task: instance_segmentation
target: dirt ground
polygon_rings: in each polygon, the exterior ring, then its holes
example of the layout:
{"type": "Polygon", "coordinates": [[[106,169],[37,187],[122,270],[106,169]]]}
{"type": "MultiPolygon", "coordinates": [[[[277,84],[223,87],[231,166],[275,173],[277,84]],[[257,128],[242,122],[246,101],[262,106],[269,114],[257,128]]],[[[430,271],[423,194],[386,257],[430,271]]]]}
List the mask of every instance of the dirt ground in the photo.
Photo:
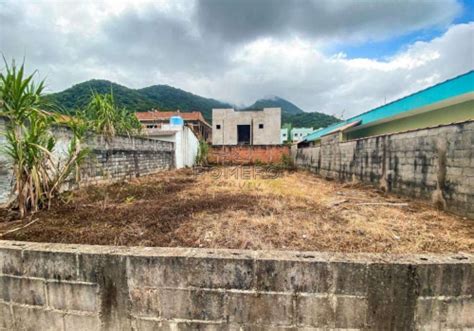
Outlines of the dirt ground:
{"type": "Polygon", "coordinates": [[[192,170],[170,171],[117,184],[87,187],[65,194],[50,210],[37,213],[20,222],[16,214],[6,210],[0,210],[0,239],[69,243],[140,246],[168,246],[255,249],[279,249],[317,251],[407,253],[414,252],[474,252],[474,222],[434,209],[425,203],[382,193],[371,187],[327,181],[307,172],[266,173],[259,168],[219,168],[198,173],[192,170]],[[17,229],[32,221],[36,221],[28,226],[10,233],[5,232],[17,229]]]}

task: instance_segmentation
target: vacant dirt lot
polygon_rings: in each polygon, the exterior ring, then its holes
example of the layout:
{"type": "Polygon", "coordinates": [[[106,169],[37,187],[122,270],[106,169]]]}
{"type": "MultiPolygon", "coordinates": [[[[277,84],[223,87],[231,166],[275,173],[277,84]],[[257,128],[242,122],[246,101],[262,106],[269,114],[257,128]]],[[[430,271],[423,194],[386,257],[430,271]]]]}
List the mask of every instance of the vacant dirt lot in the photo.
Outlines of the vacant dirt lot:
{"type": "Polygon", "coordinates": [[[32,215],[28,221],[16,221],[16,215],[4,210],[0,211],[0,239],[5,239],[50,242],[140,246],[173,246],[256,249],[281,249],[356,252],[474,252],[474,223],[432,208],[424,203],[383,194],[372,188],[326,181],[306,172],[296,172],[277,175],[265,173],[254,168],[219,168],[209,172],[196,173],[190,170],[165,172],[158,175],[106,186],[88,187],[63,195],[62,200],[49,210],[32,215]],[[37,221],[25,228],[5,234],[33,220],[37,221]]]}

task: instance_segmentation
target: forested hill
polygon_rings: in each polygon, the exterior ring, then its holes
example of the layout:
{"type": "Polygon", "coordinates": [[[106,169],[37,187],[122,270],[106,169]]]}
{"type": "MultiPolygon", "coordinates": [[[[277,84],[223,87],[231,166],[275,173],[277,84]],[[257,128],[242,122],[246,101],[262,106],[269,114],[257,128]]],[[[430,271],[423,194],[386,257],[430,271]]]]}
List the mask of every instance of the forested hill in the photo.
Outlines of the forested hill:
{"type": "MultiPolygon", "coordinates": [[[[156,85],[140,89],[133,89],[105,80],[90,80],[73,86],[61,92],[50,94],[46,96],[47,99],[61,107],[65,112],[74,114],[75,110],[84,108],[89,100],[93,90],[98,93],[108,93],[113,92],[116,101],[119,106],[135,112],[140,111],[147,111],[154,108],[165,111],[170,110],[174,111],[178,109],[184,112],[197,111],[201,111],[206,119],[210,122],[212,121],[212,108],[236,108],[232,105],[215,99],[202,97],[183,90],[166,85],[156,85]]],[[[307,113],[292,103],[284,99],[277,97],[273,97],[259,100],[246,109],[258,109],[268,107],[278,107],[282,108],[282,124],[291,124],[295,127],[310,127],[317,128],[331,124],[338,121],[335,117],[320,113],[315,112],[307,113]]]]}
{"type": "Polygon", "coordinates": [[[272,97],[258,100],[252,105],[246,108],[249,109],[257,109],[273,107],[280,107],[282,110],[282,119],[281,121],[282,125],[286,124],[290,124],[294,127],[311,127],[315,129],[328,126],[339,121],[336,117],[322,113],[316,112],[305,112],[300,108],[287,100],[277,97],[272,97]]]}
{"type": "Polygon", "coordinates": [[[257,100],[254,104],[246,108],[249,109],[259,109],[267,107],[267,108],[274,107],[280,107],[282,110],[282,112],[288,115],[301,114],[305,112],[294,104],[284,99],[274,96],[275,97],[261,99],[257,100]]]}
{"type": "Polygon", "coordinates": [[[116,101],[119,106],[125,107],[131,111],[147,111],[153,108],[164,110],[175,110],[179,109],[184,112],[196,111],[197,110],[201,111],[206,119],[210,120],[212,116],[212,108],[227,108],[232,107],[230,104],[216,100],[199,96],[167,85],[156,85],[140,89],[133,89],[105,80],[91,80],[73,86],[61,92],[48,95],[47,98],[63,108],[68,112],[73,112],[77,109],[83,108],[87,103],[93,90],[98,93],[108,93],[113,92],[116,101]]]}

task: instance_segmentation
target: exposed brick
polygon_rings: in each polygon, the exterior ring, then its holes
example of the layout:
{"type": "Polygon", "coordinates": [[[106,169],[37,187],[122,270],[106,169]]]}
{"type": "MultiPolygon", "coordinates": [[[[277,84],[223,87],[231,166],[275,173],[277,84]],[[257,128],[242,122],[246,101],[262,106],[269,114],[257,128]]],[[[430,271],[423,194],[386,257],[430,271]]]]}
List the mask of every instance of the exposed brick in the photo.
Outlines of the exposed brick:
{"type": "Polygon", "coordinates": [[[261,163],[267,164],[276,163],[280,163],[284,156],[289,156],[289,146],[261,146],[213,146],[209,151],[208,159],[210,163],[239,165],[261,163]]]}

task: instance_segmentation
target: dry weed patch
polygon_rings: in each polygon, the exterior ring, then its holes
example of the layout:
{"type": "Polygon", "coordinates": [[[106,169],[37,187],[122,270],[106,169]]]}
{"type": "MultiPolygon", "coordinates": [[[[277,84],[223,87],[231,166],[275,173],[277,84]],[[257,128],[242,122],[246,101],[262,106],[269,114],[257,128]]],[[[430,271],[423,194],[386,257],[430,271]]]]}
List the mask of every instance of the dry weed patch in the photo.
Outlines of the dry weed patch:
{"type": "MultiPolygon", "coordinates": [[[[417,252],[474,252],[474,222],[435,209],[423,202],[384,194],[370,187],[346,184],[325,180],[303,171],[282,174],[268,178],[254,177],[244,180],[235,176],[218,176],[213,172],[196,173],[191,170],[166,172],[113,185],[87,187],[63,195],[62,200],[49,210],[36,213],[32,218],[40,218],[35,224],[21,230],[4,235],[2,239],[50,242],[140,246],[172,246],[259,249],[283,249],[325,251],[406,253],[417,252]]],[[[0,234],[19,226],[15,215],[3,209],[0,213],[0,234]]]]}

